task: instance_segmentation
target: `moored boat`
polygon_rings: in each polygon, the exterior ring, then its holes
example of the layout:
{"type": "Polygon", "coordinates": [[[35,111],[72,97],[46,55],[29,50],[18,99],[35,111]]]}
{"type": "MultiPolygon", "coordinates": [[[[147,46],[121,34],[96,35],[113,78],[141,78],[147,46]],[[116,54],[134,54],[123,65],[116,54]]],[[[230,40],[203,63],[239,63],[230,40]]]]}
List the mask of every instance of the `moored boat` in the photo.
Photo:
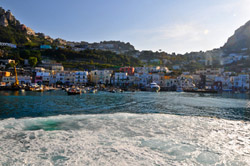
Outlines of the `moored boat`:
{"type": "Polygon", "coordinates": [[[35,88],[31,91],[36,92],[43,92],[44,90],[44,88],[42,87],[37,87],[39,88],[35,88]]]}
{"type": "Polygon", "coordinates": [[[151,83],[150,84],[146,89],[149,91],[154,92],[159,92],[160,90],[160,86],[154,82],[153,82],[151,83]]]}
{"type": "Polygon", "coordinates": [[[176,92],[184,92],[182,88],[183,87],[177,87],[176,92]]]}
{"type": "Polygon", "coordinates": [[[70,88],[67,92],[68,95],[77,95],[81,94],[81,91],[78,89],[74,88],[70,88]]]}
{"type": "Polygon", "coordinates": [[[96,93],[97,91],[97,89],[92,89],[88,92],[92,93],[96,93]]]}

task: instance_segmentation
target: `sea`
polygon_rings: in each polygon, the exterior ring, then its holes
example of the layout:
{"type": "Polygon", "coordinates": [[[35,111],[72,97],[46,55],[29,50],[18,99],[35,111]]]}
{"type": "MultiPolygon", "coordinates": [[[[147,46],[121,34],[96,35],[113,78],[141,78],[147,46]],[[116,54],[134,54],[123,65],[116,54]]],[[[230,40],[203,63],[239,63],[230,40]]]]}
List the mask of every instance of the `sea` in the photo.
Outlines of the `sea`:
{"type": "Polygon", "coordinates": [[[246,94],[232,94],[228,93],[216,94],[210,94],[167,92],[129,92],[119,93],[99,92],[95,94],[83,94],[69,97],[65,91],[43,92],[22,92],[0,91],[0,165],[5,166],[34,166],[64,165],[75,166],[93,165],[132,166],[186,166],[214,165],[219,166],[250,166],[250,96],[246,94]]]}

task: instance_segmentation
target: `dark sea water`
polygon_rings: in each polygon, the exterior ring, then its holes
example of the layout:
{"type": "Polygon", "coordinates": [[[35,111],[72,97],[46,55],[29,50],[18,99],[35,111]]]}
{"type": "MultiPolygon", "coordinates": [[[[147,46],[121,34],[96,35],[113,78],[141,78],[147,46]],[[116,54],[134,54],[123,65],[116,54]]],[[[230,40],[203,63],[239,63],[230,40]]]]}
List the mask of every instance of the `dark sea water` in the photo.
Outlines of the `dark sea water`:
{"type": "Polygon", "coordinates": [[[33,92],[14,92],[0,91],[0,165],[250,165],[250,97],[246,94],[209,94],[162,92],[158,93],[144,92],[136,92],[117,93],[99,92],[95,94],[84,94],[76,96],[68,96],[64,91],[46,92],[41,93],[33,92]]]}

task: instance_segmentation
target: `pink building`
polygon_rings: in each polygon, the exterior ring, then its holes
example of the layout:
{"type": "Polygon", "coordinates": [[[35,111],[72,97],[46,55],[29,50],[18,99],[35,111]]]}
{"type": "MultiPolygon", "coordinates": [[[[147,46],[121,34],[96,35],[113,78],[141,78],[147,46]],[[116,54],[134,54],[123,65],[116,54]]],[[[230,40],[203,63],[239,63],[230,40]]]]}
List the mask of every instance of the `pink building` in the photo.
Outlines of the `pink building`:
{"type": "Polygon", "coordinates": [[[134,75],[135,69],[134,67],[121,67],[120,70],[120,72],[127,73],[129,74],[127,75],[131,75],[129,76],[134,75]]]}

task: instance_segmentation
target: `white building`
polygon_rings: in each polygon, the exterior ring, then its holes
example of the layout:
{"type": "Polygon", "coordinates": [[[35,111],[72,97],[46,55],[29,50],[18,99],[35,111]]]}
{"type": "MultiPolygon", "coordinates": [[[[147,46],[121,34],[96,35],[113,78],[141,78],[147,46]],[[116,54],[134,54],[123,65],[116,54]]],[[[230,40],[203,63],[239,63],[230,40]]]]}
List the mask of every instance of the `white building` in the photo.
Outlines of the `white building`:
{"type": "Polygon", "coordinates": [[[88,81],[88,72],[86,71],[76,71],[75,74],[75,78],[74,83],[77,84],[82,85],[87,83],[88,81]]]}
{"type": "Polygon", "coordinates": [[[151,79],[152,77],[151,82],[156,82],[154,83],[160,84],[160,80],[161,76],[158,74],[152,74],[151,77],[151,79]]]}
{"type": "Polygon", "coordinates": [[[52,84],[59,83],[63,83],[64,85],[65,81],[64,79],[65,77],[65,72],[64,71],[60,71],[58,72],[57,72],[53,75],[56,76],[52,78],[51,82],[52,84]]]}
{"type": "Polygon", "coordinates": [[[19,83],[22,84],[31,84],[32,78],[33,77],[27,76],[18,76],[19,83]]]}
{"type": "Polygon", "coordinates": [[[221,82],[222,86],[222,90],[227,91],[232,90],[233,84],[232,79],[228,76],[226,75],[228,74],[221,76],[216,76],[214,81],[217,82],[221,82]]]}
{"type": "Polygon", "coordinates": [[[128,75],[127,73],[119,72],[117,73],[115,73],[114,82],[115,85],[123,86],[124,85],[129,84],[129,80],[128,75]]]}
{"type": "Polygon", "coordinates": [[[110,84],[111,82],[111,78],[113,71],[111,70],[94,70],[90,72],[90,80],[92,83],[99,84],[99,83],[104,84],[110,84]]]}
{"type": "Polygon", "coordinates": [[[232,77],[233,84],[234,88],[241,90],[244,90],[249,89],[249,75],[240,75],[232,77]]]}
{"type": "Polygon", "coordinates": [[[177,79],[173,78],[169,78],[171,79],[165,79],[165,83],[164,84],[166,85],[162,86],[168,88],[174,87],[177,87],[178,86],[178,82],[177,79]]]}
{"type": "Polygon", "coordinates": [[[3,76],[2,78],[2,82],[6,82],[5,83],[10,85],[15,83],[15,76],[3,76]]]}
{"type": "Polygon", "coordinates": [[[67,71],[65,71],[64,82],[65,84],[69,85],[73,85],[75,82],[75,72],[67,71]]]}
{"type": "Polygon", "coordinates": [[[152,75],[144,73],[144,74],[139,75],[140,80],[139,83],[140,86],[145,86],[151,83],[152,81],[152,75]]]}
{"type": "Polygon", "coordinates": [[[45,84],[49,84],[50,82],[50,72],[46,71],[41,71],[43,72],[36,72],[35,83],[39,83],[38,82],[45,84]]]}
{"type": "Polygon", "coordinates": [[[6,43],[0,42],[0,46],[5,46],[13,48],[17,48],[18,47],[14,44],[10,43],[6,43]]]}
{"type": "Polygon", "coordinates": [[[195,84],[194,84],[192,76],[186,75],[182,75],[178,77],[177,76],[178,86],[183,88],[184,89],[191,89],[195,88],[195,84]]]}

